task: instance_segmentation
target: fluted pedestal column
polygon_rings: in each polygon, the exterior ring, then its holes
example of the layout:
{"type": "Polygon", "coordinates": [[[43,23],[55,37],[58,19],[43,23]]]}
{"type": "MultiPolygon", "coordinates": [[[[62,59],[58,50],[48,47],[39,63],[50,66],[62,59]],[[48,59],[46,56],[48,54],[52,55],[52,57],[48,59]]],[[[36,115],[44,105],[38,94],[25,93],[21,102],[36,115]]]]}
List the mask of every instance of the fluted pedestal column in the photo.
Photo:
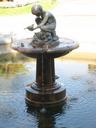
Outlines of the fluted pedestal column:
{"type": "Polygon", "coordinates": [[[50,107],[59,105],[65,101],[66,97],[66,92],[65,88],[61,87],[61,85],[56,82],[55,79],[55,73],[54,62],[54,58],[50,56],[49,55],[45,53],[47,52],[41,54],[37,57],[36,68],[36,82],[33,82],[35,83],[29,85],[26,89],[26,101],[27,103],[33,105],[31,106],[42,107],[50,107]]]}

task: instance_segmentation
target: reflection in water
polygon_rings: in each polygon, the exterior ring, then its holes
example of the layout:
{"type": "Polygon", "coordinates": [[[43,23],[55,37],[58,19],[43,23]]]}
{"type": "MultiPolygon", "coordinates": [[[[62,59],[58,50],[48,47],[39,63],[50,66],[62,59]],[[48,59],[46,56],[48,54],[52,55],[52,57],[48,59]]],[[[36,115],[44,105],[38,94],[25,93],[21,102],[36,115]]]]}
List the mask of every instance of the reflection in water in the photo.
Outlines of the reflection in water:
{"type": "MultiPolygon", "coordinates": [[[[39,113],[35,114],[35,115],[37,119],[37,128],[55,128],[55,116],[48,113],[39,113]]],[[[32,113],[31,112],[31,114],[32,114],[32,113]]]]}
{"type": "Polygon", "coordinates": [[[67,93],[67,102],[60,110],[58,107],[56,111],[46,110],[45,112],[40,110],[37,111],[32,108],[32,109],[28,108],[25,103],[25,86],[33,81],[34,81],[35,74],[36,70],[35,63],[31,62],[28,62],[21,64],[12,63],[8,64],[9,63],[4,64],[0,64],[0,128],[13,128],[14,125],[14,128],[92,128],[96,128],[96,76],[96,70],[91,65],[92,73],[90,70],[90,65],[88,68],[88,64],[83,63],[79,63],[75,61],[66,61],[56,60],[56,65],[55,63],[56,69],[56,74],[61,77],[60,78],[56,80],[61,83],[62,82],[66,89],[67,93]],[[7,80],[6,78],[7,75],[7,80]]]}
{"type": "Polygon", "coordinates": [[[47,114],[46,115],[42,114],[40,114],[38,120],[38,128],[55,128],[54,124],[55,126],[55,118],[54,117],[47,114]]]}
{"type": "Polygon", "coordinates": [[[25,68],[23,64],[15,64],[9,63],[11,64],[0,64],[0,76],[6,75],[4,76],[9,77],[14,75],[18,73],[24,72],[25,70],[25,68]]]}
{"type": "Polygon", "coordinates": [[[88,64],[88,67],[89,71],[96,71],[96,65],[92,64],[88,64]]]}
{"type": "MultiPolygon", "coordinates": [[[[37,128],[56,128],[57,127],[56,124],[56,117],[60,116],[60,114],[64,113],[65,109],[63,108],[66,108],[66,104],[65,103],[64,107],[61,107],[53,109],[48,109],[44,112],[41,111],[43,110],[38,110],[27,107],[27,112],[30,114],[35,116],[36,119],[37,117],[37,123],[38,121],[37,125],[37,128]]],[[[61,128],[66,128],[64,126],[61,128]]]]}

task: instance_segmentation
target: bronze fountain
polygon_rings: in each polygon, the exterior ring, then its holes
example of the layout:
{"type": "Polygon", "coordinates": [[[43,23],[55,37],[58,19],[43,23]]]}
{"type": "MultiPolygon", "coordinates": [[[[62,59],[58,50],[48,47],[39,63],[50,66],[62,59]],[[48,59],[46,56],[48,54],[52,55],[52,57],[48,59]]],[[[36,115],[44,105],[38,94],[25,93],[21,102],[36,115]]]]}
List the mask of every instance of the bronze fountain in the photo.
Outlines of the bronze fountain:
{"type": "Polygon", "coordinates": [[[32,8],[32,14],[36,16],[36,17],[35,21],[37,25],[35,28],[34,25],[29,26],[25,29],[32,31],[39,28],[40,30],[40,31],[34,34],[34,35],[29,42],[26,38],[25,42],[29,45],[22,44],[22,40],[20,46],[13,45],[15,44],[13,42],[12,47],[12,48],[17,51],[29,57],[37,59],[36,60],[36,81],[30,84],[26,87],[26,103],[31,106],[34,107],[54,107],[62,105],[65,102],[66,98],[66,89],[60,84],[56,81],[55,68],[54,63],[54,59],[65,55],[72,51],[73,50],[79,47],[79,45],[73,41],[69,39],[65,38],[59,38],[56,34],[56,30],[55,32],[56,26],[56,20],[54,16],[49,12],[44,11],[42,7],[39,5],[34,5],[32,8]]]}

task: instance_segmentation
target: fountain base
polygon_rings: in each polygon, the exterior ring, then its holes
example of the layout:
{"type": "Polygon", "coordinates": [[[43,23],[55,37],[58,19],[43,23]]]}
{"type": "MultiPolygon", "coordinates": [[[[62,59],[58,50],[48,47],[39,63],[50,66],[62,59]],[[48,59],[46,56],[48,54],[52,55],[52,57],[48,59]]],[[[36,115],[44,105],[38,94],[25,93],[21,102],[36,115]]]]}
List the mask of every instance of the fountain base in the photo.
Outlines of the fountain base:
{"type": "Polygon", "coordinates": [[[29,84],[26,89],[26,102],[28,106],[39,107],[47,107],[45,108],[60,106],[64,104],[66,100],[66,89],[61,86],[60,84],[56,84],[51,88],[50,89],[46,88],[46,89],[42,87],[43,88],[38,88],[36,84],[37,83],[32,83],[34,84],[29,84]]]}

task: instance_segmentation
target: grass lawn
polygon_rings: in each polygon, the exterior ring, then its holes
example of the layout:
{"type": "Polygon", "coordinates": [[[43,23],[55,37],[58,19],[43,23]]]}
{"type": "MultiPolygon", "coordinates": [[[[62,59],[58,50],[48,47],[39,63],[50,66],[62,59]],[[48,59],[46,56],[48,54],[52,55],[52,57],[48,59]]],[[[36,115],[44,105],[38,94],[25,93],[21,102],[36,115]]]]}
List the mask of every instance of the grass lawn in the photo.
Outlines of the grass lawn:
{"type": "MultiPolygon", "coordinates": [[[[1,16],[8,15],[19,15],[24,14],[32,12],[31,11],[32,4],[28,5],[22,7],[10,8],[0,8],[0,14],[1,16]]],[[[45,0],[47,1],[41,0],[40,2],[40,6],[41,5],[45,8],[43,9],[49,10],[47,9],[51,9],[57,5],[57,0],[45,0]]]]}

